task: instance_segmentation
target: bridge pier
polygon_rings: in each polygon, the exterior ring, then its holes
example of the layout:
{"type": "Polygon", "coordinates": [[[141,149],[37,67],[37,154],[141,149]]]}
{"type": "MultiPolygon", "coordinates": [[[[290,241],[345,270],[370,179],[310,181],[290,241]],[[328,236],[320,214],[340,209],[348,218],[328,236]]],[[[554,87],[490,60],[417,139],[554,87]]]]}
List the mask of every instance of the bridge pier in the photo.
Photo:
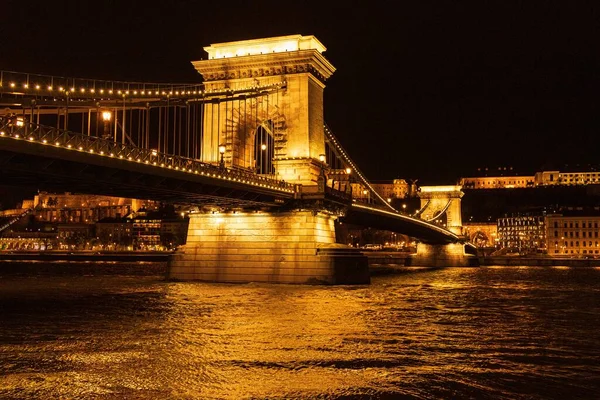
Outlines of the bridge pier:
{"type": "Polygon", "coordinates": [[[407,265],[413,266],[434,267],[472,267],[479,266],[479,262],[474,250],[470,245],[462,243],[438,244],[417,243],[417,253],[410,256],[407,260],[407,265]]]}
{"type": "Polygon", "coordinates": [[[170,258],[168,277],[174,280],[193,280],[215,282],[255,282],[301,284],[366,284],[370,283],[367,257],[357,250],[341,244],[336,244],[334,222],[337,217],[323,212],[301,211],[273,212],[246,212],[214,213],[210,212],[190,214],[187,244],[170,258]]]}

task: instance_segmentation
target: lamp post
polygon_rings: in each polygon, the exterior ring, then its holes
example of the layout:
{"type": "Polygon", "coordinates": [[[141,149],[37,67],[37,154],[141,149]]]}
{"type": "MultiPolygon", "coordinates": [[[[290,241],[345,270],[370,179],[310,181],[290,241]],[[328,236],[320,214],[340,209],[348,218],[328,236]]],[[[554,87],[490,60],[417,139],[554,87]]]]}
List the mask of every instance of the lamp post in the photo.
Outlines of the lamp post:
{"type": "Polygon", "coordinates": [[[219,164],[220,168],[224,169],[225,168],[224,155],[226,150],[226,146],[222,144],[217,148],[219,149],[220,157],[220,162],[219,164]]]}
{"type": "Polygon", "coordinates": [[[350,167],[348,167],[344,169],[347,175],[348,175],[347,182],[346,192],[350,192],[351,194],[351,183],[350,181],[352,170],[350,167]]]}
{"type": "Polygon", "coordinates": [[[104,122],[103,139],[110,139],[110,122],[112,117],[112,113],[109,111],[103,111],[102,114],[102,118],[104,122]]]}

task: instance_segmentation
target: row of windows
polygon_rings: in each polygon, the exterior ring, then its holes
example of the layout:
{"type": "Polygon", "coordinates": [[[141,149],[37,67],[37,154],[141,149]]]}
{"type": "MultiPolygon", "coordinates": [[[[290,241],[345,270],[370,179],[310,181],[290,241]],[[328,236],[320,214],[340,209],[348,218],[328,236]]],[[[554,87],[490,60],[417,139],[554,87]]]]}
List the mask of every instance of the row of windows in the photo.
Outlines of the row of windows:
{"type": "Polygon", "coordinates": [[[565,177],[582,176],[600,176],[600,173],[593,173],[585,172],[583,173],[565,173],[559,174],[559,177],[565,177]]]}
{"type": "Polygon", "coordinates": [[[523,231],[545,231],[545,228],[542,226],[501,226],[497,229],[500,231],[516,231],[514,230],[523,231]]]}
{"type": "Polygon", "coordinates": [[[544,223],[541,221],[512,221],[500,219],[499,221],[498,219],[498,226],[544,226],[544,223]]]}
{"type": "MultiPolygon", "coordinates": [[[[579,232],[577,231],[575,232],[565,232],[565,235],[563,236],[574,237],[579,237],[579,232]]],[[[587,232],[588,237],[591,238],[593,233],[593,237],[598,238],[598,231],[594,231],[596,232],[587,232]]],[[[559,233],[558,231],[554,231],[554,237],[559,237],[559,233]]],[[[582,233],[582,238],[585,238],[586,236],[586,232],[584,231],[580,233],[582,233]]]]}
{"type": "MultiPolygon", "coordinates": [[[[564,241],[564,246],[567,247],[577,247],[581,246],[579,241],[572,242],[574,241],[564,241]]],[[[581,243],[582,247],[593,247],[593,246],[597,247],[599,246],[598,241],[593,242],[596,244],[592,245],[592,241],[582,241],[581,243]]],[[[556,241],[554,243],[555,247],[559,247],[559,243],[560,242],[556,241]]]]}
{"type": "MultiPolygon", "coordinates": [[[[579,222],[564,222],[563,225],[564,228],[579,228],[579,222]]],[[[594,222],[588,221],[587,224],[587,228],[592,228],[592,224],[593,224],[593,228],[598,228],[598,222],[594,222]]],[[[553,224],[554,228],[558,228],[559,226],[559,222],[555,220],[553,224]]],[[[586,222],[582,220],[581,225],[582,228],[586,228],[586,222]]]]}
{"type": "MultiPolygon", "coordinates": [[[[597,250],[590,250],[589,253],[588,252],[587,250],[583,250],[581,254],[599,254],[599,251],[597,250]]],[[[579,250],[570,250],[570,254],[579,254],[579,250]]],[[[559,250],[556,249],[555,251],[554,249],[554,253],[557,254],[559,253],[559,250]]],[[[567,250],[563,253],[569,253],[569,251],[567,250]]]]}

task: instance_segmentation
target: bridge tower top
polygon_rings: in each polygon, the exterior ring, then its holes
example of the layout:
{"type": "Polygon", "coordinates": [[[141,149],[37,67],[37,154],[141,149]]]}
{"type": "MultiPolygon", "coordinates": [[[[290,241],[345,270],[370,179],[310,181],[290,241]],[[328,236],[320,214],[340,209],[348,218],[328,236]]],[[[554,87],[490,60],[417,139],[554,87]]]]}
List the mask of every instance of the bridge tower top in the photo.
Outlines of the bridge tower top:
{"type": "MultiPolygon", "coordinates": [[[[220,143],[225,150],[224,162],[227,167],[257,170],[290,183],[317,186],[324,166],[321,160],[325,152],[323,96],[326,80],[335,72],[335,68],[322,54],[327,49],[315,36],[291,35],[213,44],[203,48],[208,54],[208,59],[191,62],[202,77],[207,91],[236,90],[246,88],[256,88],[256,93],[242,102],[211,104],[205,106],[205,142],[204,149],[211,149],[210,143],[220,143]],[[265,88],[282,88],[276,93],[268,92],[265,88]]],[[[212,150],[211,154],[204,154],[203,161],[216,162],[220,155],[212,150]]]]}
{"type": "Polygon", "coordinates": [[[314,35],[304,36],[298,34],[268,38],[247,40],[213,44],[203,48],[208,53],[209,59],[228,58],[253,55],[278,53],[301,50],[316,50],[320,53],[326,52],[326,48],[314,35]]]}

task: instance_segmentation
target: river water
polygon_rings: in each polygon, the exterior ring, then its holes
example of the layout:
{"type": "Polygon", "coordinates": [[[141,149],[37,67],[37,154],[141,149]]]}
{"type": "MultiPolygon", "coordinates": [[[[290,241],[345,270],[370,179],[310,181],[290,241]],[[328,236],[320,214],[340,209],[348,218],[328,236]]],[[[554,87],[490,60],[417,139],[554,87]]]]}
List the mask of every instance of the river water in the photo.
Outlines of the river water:
{"type": "Polygon", "coordinates": [[[0,399],[465,399],[600,399],[600,268],[524,267],[482,267],[437,269],[404,268],[396,274],[373,277],[371,286],[319,286],[169,282],[159,276],[121,275],[5,275],[0,278],[0,399]]]}

